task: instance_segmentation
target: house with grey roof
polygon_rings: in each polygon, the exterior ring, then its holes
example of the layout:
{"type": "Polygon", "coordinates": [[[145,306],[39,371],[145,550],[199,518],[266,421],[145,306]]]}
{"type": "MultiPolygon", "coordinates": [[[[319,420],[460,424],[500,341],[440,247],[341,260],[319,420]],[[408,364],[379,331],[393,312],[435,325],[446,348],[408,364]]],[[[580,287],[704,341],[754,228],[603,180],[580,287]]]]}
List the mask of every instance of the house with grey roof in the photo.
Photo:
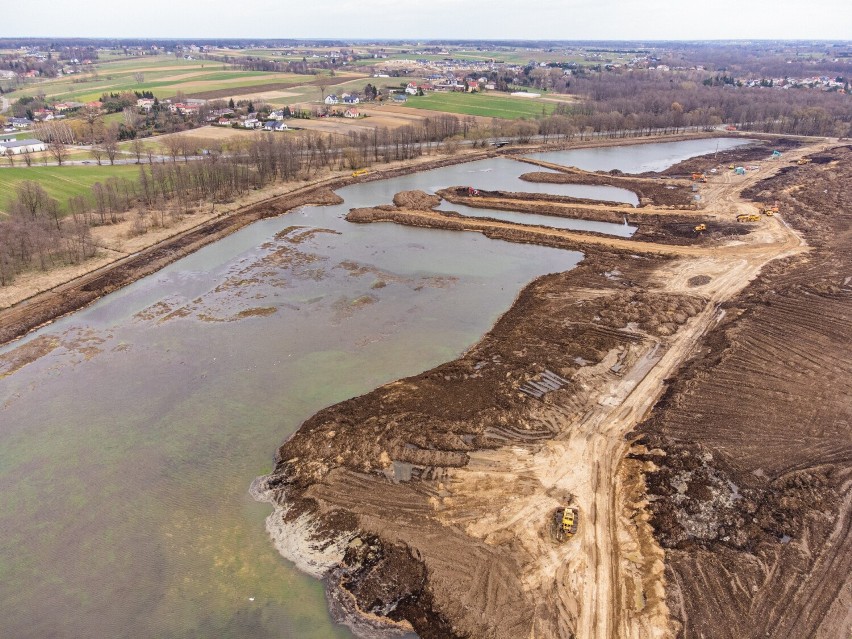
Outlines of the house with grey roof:
{"type": "Polygon", "coordinates": [[[33,153],[45,151],[47,147],[44,142],[36,139],[25,139],[21,140],[12,140],[0,141],[0,154],[4,155],[8,155],[10,151],[15,155],[27,153],[33,153]]]}

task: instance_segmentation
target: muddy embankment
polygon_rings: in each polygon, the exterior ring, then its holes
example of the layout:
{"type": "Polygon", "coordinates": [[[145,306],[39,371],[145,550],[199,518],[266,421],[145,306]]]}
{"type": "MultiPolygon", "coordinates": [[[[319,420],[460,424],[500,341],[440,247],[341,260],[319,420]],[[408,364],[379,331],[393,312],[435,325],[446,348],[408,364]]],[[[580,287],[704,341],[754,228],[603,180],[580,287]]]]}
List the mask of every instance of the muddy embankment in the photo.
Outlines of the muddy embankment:
{"type": "Polygon", "coordinates": [[[620,224],[625,223],[638,228],[631,238],[636,241],[651,242],[662,244],[697,245],[748,233],[749,229],[741,224],[728,222],[697,211],[691,213],[686,210],[654,208],[635,208],[628,205],[601,202],[555,195],[481,190],[475,195],[471,195],[467,187],[452,187],[438,191],[438,195],[449,202],[482,209],[492,209],[549,216],[620,224]],[[698,224],[705,224],[705,229],[699,232],[694,229],[698,224]]]}
{"type": "Polygon", "coordinates": [[[524,159],[520,161],[559,171],[555,173],[539,171],[522,174],[519,178],[528,182],[541,183],[611,186],[626,189],[635,192],[640,200],[639,207],[652,206],[690,210],[695,210],[695,204],[689,183],[682,180],[632,177],[623,177],[613,173],[597,172],[589,172],[532,159],[524,159]]]}
{"type": "Polygon", "coordinates": [[[849,428],[852,423],[852,210],[852,151],[847,147],[819,154],[811,165],[789,167],[744,193],[758,201],[779,200],[785,220],[804,235],[812,249],[807,255],[772,263],[739,295],[724,305],[725,319],[707,335],[701,352],[684,364],[649,417],[636,431],[642,448],[635,457],[652,462],[657,470],[648,475],[652,521],[658,541],[665,549],[669,608],[682,625],[682,637],[842,637],[852,633],[849,611],[852,598],[852,439],[849,428]]]}
{"type": "MultiPolygon", "coordinates": [[[[454,231],[470,231],[482,233],[485,237],[518,243],[531,244],[569,250],[585,250],[586,243],[578,239],[572,239],[571,235],[599,238],[603,240],[610,240],[611,236],[599,233],[574,231],[567,232],[542,226],[530,226],[528,230],[517,224],[508,223],[488,217],[469,217],[450,211],[436,211],[420,209],[403,209],[388,205],[351,209],[345,219],[350,222],[359,223],[392,222],[400,225],[454,231]]],[[[619,252],[618,248],[613,248],[612,252],[619,252]]],[[[624,254],[630,252],[625,249],[624,254]]]]}

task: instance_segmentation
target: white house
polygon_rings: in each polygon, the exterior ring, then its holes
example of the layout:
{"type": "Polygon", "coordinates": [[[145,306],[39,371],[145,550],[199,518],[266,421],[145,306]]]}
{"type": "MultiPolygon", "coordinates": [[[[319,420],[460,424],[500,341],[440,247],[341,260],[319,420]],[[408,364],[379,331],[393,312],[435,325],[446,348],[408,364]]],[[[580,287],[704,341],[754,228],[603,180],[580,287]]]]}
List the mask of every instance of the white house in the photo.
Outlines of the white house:
{"type": "Polygon", "coordinates": [[[264,130],[271,131],[285,131],[289,129],[288,125],[284,121],[279,121],[271,120],[266,122],[263,126],[264,130]]]}
{"type": "Polygon", "coordinates": [[[350,108],[345,111],[343,115],[345,118],[356,119],[360,116],[359,112],[355,109],[350,108]]]}
{"type": "Polygon", "coordinates": [[[327,105],[335,105],[339,103],[339,99],[338,98],[335,94],[331,94],[325,98],[324,103],[327,105]]]}
{"type": "Polygon", "coordinates": [[[36,139],[26,139],[22,140],[10,140],[0,142],[0,154],[4,155],[8,155],[10,151],[15,155],[45,151],[47,147],[44,142],[36,139]]]}

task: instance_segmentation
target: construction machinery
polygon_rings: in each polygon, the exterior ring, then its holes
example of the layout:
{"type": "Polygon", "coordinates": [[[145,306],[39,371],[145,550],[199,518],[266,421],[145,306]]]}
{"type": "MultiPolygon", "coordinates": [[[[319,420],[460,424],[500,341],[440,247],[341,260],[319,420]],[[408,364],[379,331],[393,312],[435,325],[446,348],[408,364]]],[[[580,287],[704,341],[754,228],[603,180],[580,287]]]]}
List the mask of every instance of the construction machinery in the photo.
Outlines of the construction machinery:
{"type": "Polygon", "coordinates": [[[698,181],[704,183],[707,181],[706,176],[704,173],[692,173],[692,180],[694,181],[698,181]]]}
{"type": "Polygon", "coordinates": [[[479,190],[473,187],[468,187],[467,192],[468,196],[473,197],[477,197],[480,195],[479,190]]]}
{"type": "Polygon", "coordinates": [[[558,542],[563,542],[571,538],[577,532],[579,520],[579,512],[577,508],[566,506],[557,509],[554,515],[554,523],[555,535],[558,542]]]}
{"type": "Polygon", "coordinates": [[[706,224],[702,223],[694,227],[694,231],[697,232],[701,232],[706,231],[707,227],[706,224]]]}
{"type": "Polygon", "coordinates": [[[759,214],[739,214],[736,219],[740,222],[757,222],[761,219],[759,214]]]}
{"type": "Polygon", "coordinates": [[[797,161],[797,165],[805,165],[810,163],[813,161],[809,158],[801,158],[797,161]]]}
{"type": "Polygon", "coordinates": [[[779,205],[777,202],[772,205],[767,205],[761,208],[761,212],[765,215],[771,217],[775,214],[779,212],[779,205]]]}
{"type": "Polygon", "coordinates": [[[352,173],[352,177],[357,177],[368,174],[370,172],[366,169],[361,169],[357,170],[352,173]]]}

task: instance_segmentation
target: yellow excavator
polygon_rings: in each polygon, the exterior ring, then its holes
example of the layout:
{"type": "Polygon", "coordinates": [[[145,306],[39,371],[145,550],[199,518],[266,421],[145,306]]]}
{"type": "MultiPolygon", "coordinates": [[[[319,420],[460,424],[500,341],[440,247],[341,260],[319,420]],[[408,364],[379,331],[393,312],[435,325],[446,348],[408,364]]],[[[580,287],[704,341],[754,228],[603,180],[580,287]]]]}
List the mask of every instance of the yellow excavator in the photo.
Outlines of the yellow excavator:
{"type": "Polygon", "coordinates": [[[761,219],[759,214],[739,214],[736,219],[740,222],[757,222],[761,219]]]}
{"type": "Polygon", "coordinates": [[[352,177],[357,177],[368,174],[370,172],[366,169],[361,169],[357,170],[352,173],[352,177]]]}
{"type": "Polygon", "coordinates": [[[809,158],[802,158],[797,161],[797,165],[802,166],[800,165],[805,165],[810,163],[813,161],[809,158]]]}
{"type": "Polygon", "coordinates": [[[706,231],[707,227],[706,224],[702,223],[694,227],[694,231],[697,232],[701,232],[706,231]]]}
{"type": "Polygon", "coordinates": [[[574,536],[577,532],[579,520],[579,513],[577,508],[566,506],[556,510],[554,519],[556,539],[560,542],[564,542],[574,536]]]}

